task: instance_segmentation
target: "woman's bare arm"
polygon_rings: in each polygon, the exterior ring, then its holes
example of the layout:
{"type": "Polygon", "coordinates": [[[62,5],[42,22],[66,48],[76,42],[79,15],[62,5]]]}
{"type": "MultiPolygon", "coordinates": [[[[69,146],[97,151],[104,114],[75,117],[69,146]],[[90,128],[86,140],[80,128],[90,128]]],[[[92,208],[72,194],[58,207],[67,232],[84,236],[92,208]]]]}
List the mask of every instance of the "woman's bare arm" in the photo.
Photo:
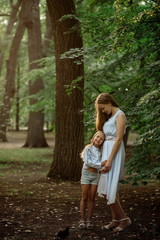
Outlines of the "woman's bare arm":
{"type": "Polygon", "coordinates": [[[107,173],[110,169],[112,164],[113,159],[115,155],[119,149],[120,145],[123,140],[124,132],[126,124],[126,119],[124,114],[122,113],[121,113],[117,116],[116,121],[116,137],[115,142],[112,149],[111,153],[104,167],[103,169],[102,167],[102,171],[106,169],[108,170],[107,173]]]}

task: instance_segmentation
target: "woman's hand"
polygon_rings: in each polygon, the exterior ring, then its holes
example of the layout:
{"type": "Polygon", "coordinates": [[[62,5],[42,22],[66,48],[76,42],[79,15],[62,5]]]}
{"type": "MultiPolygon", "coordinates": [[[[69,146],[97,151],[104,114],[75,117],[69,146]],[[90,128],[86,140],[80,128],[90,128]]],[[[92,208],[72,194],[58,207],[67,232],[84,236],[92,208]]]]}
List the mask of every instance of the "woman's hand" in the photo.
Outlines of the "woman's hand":
{"type": "Polygon", "coordinates": [[[103,160],[105,161],[101,162],[101,166],[103,166],[104,167],[107,161],[108,160],[103,160]]]}
{"type": "Polygon", "coordinates": [[[106,160],[106,162],[104,166],[100,171],[102,173],[106,173],[110,171],[112,164],[112,162],[108,160],[106,160]]]}

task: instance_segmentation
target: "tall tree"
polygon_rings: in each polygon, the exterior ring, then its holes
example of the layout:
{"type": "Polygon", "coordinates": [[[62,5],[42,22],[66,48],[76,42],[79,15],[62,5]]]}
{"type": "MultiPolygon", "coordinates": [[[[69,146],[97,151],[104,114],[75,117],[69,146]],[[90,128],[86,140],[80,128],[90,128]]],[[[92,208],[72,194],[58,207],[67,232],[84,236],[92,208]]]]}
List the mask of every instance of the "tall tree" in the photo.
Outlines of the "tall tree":
{"type": "Polygon", "coordinates": [[[9,58],[7,62],[6,81],[4,93],[3,102],[0,111],[0,140],[4,142],[7,141],[6,135],[7,123],[9,119],[9,113],[11,108],[12,102],[12,98],[14,97],[15,91],[15,82],[16,66],[17,62],[18,54],[19,49],[21,40],[23,36],[25,29],[24,23],[26,16],[30,10],[28,6],[27,12],[26,10],[25,12],[26,7],[26,3],[24,0],[22,6],[19,16],[19,22],[17,27],[16,32],[11,45],[9,56],[9,58]]]}
{"type": "Polygon", "coordinates": [[[18,0],[16,4],[14,4],[11,2],[10,1],[11,11],[8,22],[5,34],[3,38],[3,47],[4,48],[0,49],[0,74],[1,74],[4,58],[4,52],[7,48],[8,44],[9,43],[8,38],[11,33],[15,22],[16,22],[17,18],[17,14],[19,9],[22,2],[22,0],[18,0]]]}
{"type": "MultiPolygon", "coordinates": [[[[28,4],[32,6],[30,11],[26,20],[26,26],[28,30],[28,45],[29,61],[30,63],[29,68],[30,70],[37,69],[43,67],[35,60],[40,60],[43,56],[42,47],[41,26],[40,22],[39,5],[39,0],[28,0],[27,3],[28,4]]],[[[30,111],[29,118],[28,129],[28,133],[26,141],[24,145],[24,147],[48,147],[44,134],[43,125],[44,127],[44,115],[43,111],[39,110],[37,111],[30,111]]],[[[34,82],[30,80],[29,87],[29,95],[31,96],[30,101],[30,106],[34,105],[37,101],[36,97],[33,96],[44,88],[42,79],[40,78],[41,79],[36,79],[34,82]]]]}
{"type": "Polygon", "coordinates": [[[50,170],[47,177],[54,177],[59,176],[64,179],[79,180],[80,176],[81,168],[81,162],[79,154],[83,147],[83,115],[82,111],[83,105],[83,92],[84,82],[83,78],[84,74],[84,70],[83,63],[77,65],[76,61],[82,60],[82,56],[73,58],[61,58],[61,55],[70,50],[82,48],[83,44],[82,39],[80,32],[80,28],[79,23],[75,15],[75,6],[73,0],[47,0],[49,12],[53,26],[53,30],[55,46],[56,64],[56,112],[55,129],[56,127],[55,146],[53,160],[50,170]],[[68,96],[65,91],[65,85],[69,85],[75,83],[76,83],[71,95],[68,96]],[[75,81],[79,78],[79,81],[75,81]]]}

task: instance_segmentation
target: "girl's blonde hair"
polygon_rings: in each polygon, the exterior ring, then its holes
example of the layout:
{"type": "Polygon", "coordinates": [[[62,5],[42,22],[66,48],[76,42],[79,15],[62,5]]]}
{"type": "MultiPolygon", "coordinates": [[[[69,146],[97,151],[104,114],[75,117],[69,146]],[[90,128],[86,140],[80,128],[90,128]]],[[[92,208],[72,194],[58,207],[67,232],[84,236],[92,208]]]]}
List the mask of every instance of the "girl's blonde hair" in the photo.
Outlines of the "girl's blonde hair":
{"type": "MultiPolygon", "coordinates": [[[[99,131],[99,129],[93,136],[90,142],[90,144],[87,144],[84,148],[80,154],[80,157],[83,158],[83,154],[85,149],[88,147],[92,146],[93,144],[93,140],[98,133],[103,133],[103,134],[105,138],[105,135],[103,131],[99,131]]],[[[102,150],[103,141],[102,143],[99,147],[100,151],[102,150]]]]}
{"type": "Polygon", "coordinates": [[[111,117],[111,113],[110,115],[106,115],[108,114],[102,112],[99,108],[99,104],[106,104],[110,103],[112,106],[119,107],[119,106],[115,100],[110,94],[106,93],[103,93],[99,94],[95,102],[96,116],[96,130],[98,130],[102,131],[104,123],[111,117]]]}

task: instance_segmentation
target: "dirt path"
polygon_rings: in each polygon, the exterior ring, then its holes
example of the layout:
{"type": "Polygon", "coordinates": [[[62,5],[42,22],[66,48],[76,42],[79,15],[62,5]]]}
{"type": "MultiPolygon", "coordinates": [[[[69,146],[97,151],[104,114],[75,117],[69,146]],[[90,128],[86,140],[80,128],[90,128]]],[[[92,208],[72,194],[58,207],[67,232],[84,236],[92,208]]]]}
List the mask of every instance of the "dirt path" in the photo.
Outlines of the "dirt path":
{"type": "MultiPolygon", "coordinates": [[[[154,232],[152,232],[152,226],[156,223],[160,224],[160,218],[159,214],[160,210],[160,189],[158,186],[136,187],[131,187],[127,185],[123,185],[120,192],[122,199],[122,203],[127,213],[130,217],[132,221],[132,225],[126,229],[125,233],[115,234],[101,230],[101,226],[102,226],[110,221],[110,214],[108,207],[103,199],[99,198],[96,199],[96,203],[93,220],[94,226],[94,230],[78,230],[79,212],[79,204],[81,192],[80,185],[79,183],[64,182],[56,182],[41,178],[39,174],[35,174],[35,179],[29,177],[17,176],[12,177],[12,179],[2,179],[0,187],[1,192],[0,209],[0,239],[7,240],[50,240],[56,239],[56,233],[60,228],[64,228],[69,225],[70,227],[70,234],[68,239],[72,240],[76,240],[80,239],[85,240],[89,239],[114,240],[126,240],[130,239],[139,240],[155,240],[160,239],[159,236],[154,236],[154,232]]],[[[36,171],[44,170],[44,165],[36,171]]]]}

